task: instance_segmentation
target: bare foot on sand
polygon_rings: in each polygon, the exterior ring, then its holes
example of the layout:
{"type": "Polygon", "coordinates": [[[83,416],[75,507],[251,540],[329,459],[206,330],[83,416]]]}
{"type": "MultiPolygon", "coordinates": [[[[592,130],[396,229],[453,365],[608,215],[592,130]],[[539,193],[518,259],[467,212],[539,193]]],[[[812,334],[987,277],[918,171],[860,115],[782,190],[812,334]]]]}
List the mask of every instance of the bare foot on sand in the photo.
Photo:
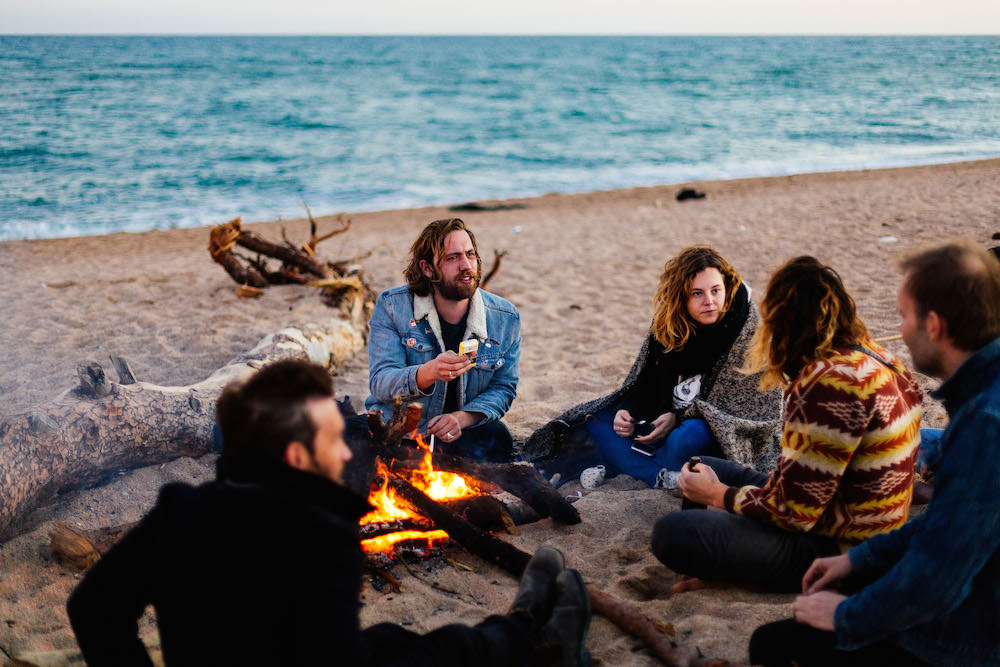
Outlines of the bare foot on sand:
{"type": "Polygon", "coordinates": [[[673,594],[681,593],[713,587],[717,588],[726,585],[721,582],[708,581],[698,578],[690,578],[674,584],[671,589],[673,594]]]}
{"type": "Polygon", "coordinates": [[[717,580],[706,580],[698,578],[691,578],[676,583],[671,587],[671,591],[675,594],[710,588],[727,588],[740,589],[751,592],[767,592],[767,588],[750,584],[742,584],[717,580]]]}

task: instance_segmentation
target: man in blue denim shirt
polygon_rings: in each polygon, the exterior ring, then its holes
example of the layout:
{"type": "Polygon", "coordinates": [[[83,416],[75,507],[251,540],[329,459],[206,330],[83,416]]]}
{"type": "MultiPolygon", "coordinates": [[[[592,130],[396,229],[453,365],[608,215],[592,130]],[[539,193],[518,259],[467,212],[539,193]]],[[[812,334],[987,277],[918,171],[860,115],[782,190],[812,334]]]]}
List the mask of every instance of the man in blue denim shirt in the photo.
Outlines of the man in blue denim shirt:
{"type": "Polygon", "coordinates": [[[410,262],[404,272],[408,284],[387,290],[379,296],[370,324],[369,350],[370,396],[366,401],[366,409],[379,408],[385,420],[391,416],[393,401],[399,395],[406,402],[418,401],[423,404],[421,429],[436,437],[442,451],[469,457],[505,461],[512,457],[512,437],[500,420],[516,396],[520,350],[520,316],[516,308],[506,300],[480,289],[481,261],[474,236],[459,218],[430,222],[411,247],[410,262]],[[474,356],[458,353],[461,342],[475,340],[478,349],[474,356]]]}
{"type": "Polygon", "coordinates": [[[972,243],[956,243],[918,254],[902,263],[905,277],[898,295],[901,332],[917,370],[946,380],[932,395],[944,403],[951,421],[942,436],[933,496],[926,512],[898,530],[872,538],[840,556],[817,559],[803,578],[803,593],[793,604],[794,619],[759,627],[750,643],[750,660],[755,664],[894,664],[982,665],[1000,663],[1000,394],[1000,262],[972,243]],[[845,596],[833,588],[840,583],[854,594],[845,596]]]}

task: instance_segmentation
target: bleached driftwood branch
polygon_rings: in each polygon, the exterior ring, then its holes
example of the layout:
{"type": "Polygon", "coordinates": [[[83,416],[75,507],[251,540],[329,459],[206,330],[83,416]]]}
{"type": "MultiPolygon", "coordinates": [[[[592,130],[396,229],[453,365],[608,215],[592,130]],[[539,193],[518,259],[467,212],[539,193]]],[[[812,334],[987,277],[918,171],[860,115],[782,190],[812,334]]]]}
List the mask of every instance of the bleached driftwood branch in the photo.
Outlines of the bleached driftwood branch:
{"type": "Polygon", "coordinates": [[[112,381],[95,361],[79,368],[80,385],[63,393],[50,403],[30,411],[0,419],[0,541],[15,535],[25,514],[60,491],[92,485],[110,472],[165,462],[184,455],[195,456],[209,452],[213,445],[214,405],[222,389],[228,382],[246,377],[268,363],[283,359],[304,359],[330,368],[364,346],[366,323],[356,320],[335,320],[323,329],[285,329],[262,339],[255,348],[239,356],[201,382],[187,386],[173,387],[137,382],[124,360],[114,361],[120,381],[112,381]]]}

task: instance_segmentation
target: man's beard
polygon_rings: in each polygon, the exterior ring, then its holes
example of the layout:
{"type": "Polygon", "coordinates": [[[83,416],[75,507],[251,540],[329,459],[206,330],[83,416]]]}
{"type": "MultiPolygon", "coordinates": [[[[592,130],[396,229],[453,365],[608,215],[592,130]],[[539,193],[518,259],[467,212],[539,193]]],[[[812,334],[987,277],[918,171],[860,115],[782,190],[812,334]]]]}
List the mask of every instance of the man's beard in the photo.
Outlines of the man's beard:
{"type": "Polygon", "coordinates": [[[461,301],[472,297],[479,285],[479,278],[474,274],[470,272],[457,277],[454,281],[450,282],[443,281],[435,285],[437,293],[446,299],[454,301],[461,301]],[[461,279],[470,275],[474,278],[471,282],[467,283],[460,282],[461,279]]]}

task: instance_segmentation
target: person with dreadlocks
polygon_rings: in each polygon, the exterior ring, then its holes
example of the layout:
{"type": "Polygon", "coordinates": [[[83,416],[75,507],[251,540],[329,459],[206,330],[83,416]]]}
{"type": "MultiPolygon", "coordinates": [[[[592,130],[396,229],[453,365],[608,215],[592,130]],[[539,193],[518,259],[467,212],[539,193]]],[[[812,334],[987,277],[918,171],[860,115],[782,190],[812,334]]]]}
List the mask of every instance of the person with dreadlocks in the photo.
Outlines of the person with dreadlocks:
{"type": "Polygon", "coordinates": [[[793,258],[772,275],[761,308],[762,322],[748,353],[747,371],[762,371],[761,388],[783,386],[785,402],[780,457],[769,476],[726,460],[705,457],[700,464],[685,466],[678,481],[686,499],[727,512],[698,509],[671,513],[659,519],[652,533],[652,550],[658,559],[673,570],[697,578],[674,585],[675,592],[698,588],[708,580],[721,580],[785,592],[799,591],[803,576],[815,558],[839,554],[870,537],[899,528],[906,522],[911,501],[923,395],[916,380],[897,358],[873,342],[838,274],[812,256],[793,258]]]}

